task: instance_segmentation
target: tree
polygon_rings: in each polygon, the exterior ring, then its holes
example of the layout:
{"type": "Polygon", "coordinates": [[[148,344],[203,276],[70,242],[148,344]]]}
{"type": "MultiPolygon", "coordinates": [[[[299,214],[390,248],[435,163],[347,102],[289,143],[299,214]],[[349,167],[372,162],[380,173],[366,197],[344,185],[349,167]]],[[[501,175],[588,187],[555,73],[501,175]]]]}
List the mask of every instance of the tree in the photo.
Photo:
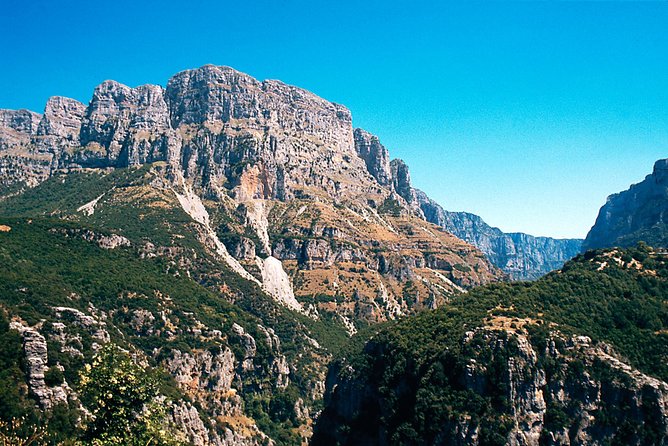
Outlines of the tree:
{"type": "Polygon", "coordinates": [[[82,401],[90,412],[90,419],[85,427],[84,440],[96,446],[117,445],[151,445],[164,446],[179,444],[177,440],[169,438],[168,425],[165,414],[165,405],[160,402],[157,379],[154,374],[135,363],[127,352],[112,344],[107,344],[101,348],[94,358],[91,364],[87,364],[82,372],[80,386],[82,401]]]}

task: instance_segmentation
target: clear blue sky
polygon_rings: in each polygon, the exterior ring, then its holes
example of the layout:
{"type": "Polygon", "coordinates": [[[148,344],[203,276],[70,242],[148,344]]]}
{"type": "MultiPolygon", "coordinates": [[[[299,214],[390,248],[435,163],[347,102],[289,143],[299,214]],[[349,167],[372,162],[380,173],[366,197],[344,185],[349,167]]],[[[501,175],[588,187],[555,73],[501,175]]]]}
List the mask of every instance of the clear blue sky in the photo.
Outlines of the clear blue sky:
{"type": "Polygon", "coordinates": [[[0,108],[29,108],[40,112],[49,95],[64,95],[88,102],[95,84],[110,78],[134,86],[145,83],[165,84],[170,74],[209,63],[232,66],[261,79],[272,78],[298,85],[352,109],[354,124],[377,134],[393,155],[409,163],[414,183],[450,210],[468,210],[506,231],[522,231],[537,235],[584,237],[607,196],[643,179],[656,159],[668,157],[668,2],[547,2],[301,1],[199,1],[112,2],[1,0],[0,108]]]}

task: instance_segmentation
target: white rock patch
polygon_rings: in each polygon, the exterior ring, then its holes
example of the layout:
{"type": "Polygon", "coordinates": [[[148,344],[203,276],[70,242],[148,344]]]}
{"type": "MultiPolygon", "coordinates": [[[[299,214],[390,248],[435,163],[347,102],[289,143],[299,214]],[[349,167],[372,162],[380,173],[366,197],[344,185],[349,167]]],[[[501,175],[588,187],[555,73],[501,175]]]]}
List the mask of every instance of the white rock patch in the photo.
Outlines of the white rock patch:
{"type": "Polygon", "coordinates": [[[271,256],[263,260],[257,257],[256,261],[261,272],[263,280],[263,288],[270,294],[290,308],[302,312],[304,311],[300,303],[296,300],[289,277],[283,268],[281,261],[271,256]]]}
{"type": "Polygon", "coordinates": [[[263,245],[264,251],[267,253],[271,253],[271,251],[268,233],[268,222],[265,211],[265,202],[262,200],[254,200],[246,203],[246,210],[247,208],[246,217],[248,223],[255,231],[263,245]]]}
{"type": "Polygon", "coordinates": [[[100,199],[106,194],[106,192],[104,193],[93,200],[77,208],[77,212],[82,212],[84,215],[89,216],[93,215],[95,211],[95,207],[100,199]]]}
{"type": "Polygon", "coordinates": [[[187,186],[184,186],[185,195],[182,195],[175,191],[175,193],[183,210],[196,221],[208,227],[209,227],[209,215],[199,197],[187,186]]]}
{"type": "MultiPolygon", "coordinates": [[[[295,298],[289,277],[283,268],[281,261],[271,256],[265,259],[255,258],[262,275],[262,282],[249,273],[228,251],[215,232],[210,226],[210,217],[200,198],[188,186],[184,186],[184,194],[174,192],[183,210],[197,222],[203,225],[209,238],[216,248],[216,254],[225,261],[230,268],[242,277],[259,285],[270,295],[280,302],[292,309],[302,312],[304,311],[301,305],[295,298]]],[[[265,223],[264,231],[266,235],[266,217],[264,217],[264,207],[261,201],[259,207],[253,212],[260,212],[265,223]]],[[[268,234],[266,240],[268,246],[268,234]]]]}
{"type": "Polygon", "coordinates": [[[211,228],[209,223],[210,219],[209,215],[200,199],[188,186],[184,187],[185,194],[183,195],[175,191],[174,192],[182,208],[191,218],[205,227],[207,235],[214,244],[216,248],[216,253],[237,273],[246,279],[262,285],[259,281],[247,271],[243,267],[227,250],[224,244],[220,241],[215,232],[211,228]]]}
{"type": "Polygon", "coordinates": [[[465,292],[465,290],[464,289],[453,282],[448,278],[442,274],[437,271],[430,268],[427,269],[430,271],[445,283],[450,286],[461,292],[465,292]]]}

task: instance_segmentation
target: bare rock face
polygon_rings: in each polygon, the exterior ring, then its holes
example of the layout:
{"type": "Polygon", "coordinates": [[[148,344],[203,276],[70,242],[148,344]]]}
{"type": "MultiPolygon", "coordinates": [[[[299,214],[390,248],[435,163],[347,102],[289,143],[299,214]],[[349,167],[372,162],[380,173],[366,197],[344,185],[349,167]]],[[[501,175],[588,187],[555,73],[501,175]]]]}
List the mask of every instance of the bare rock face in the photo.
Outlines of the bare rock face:
{"type": "Polygon", "coordinates": [[[28,110],[0,110],[0,148],[5,149],[23,144],[28,141],[31,134],[35,133],[38,127],[41,115],[28,110]]]}
{"type": "Polygon", "coordinates": [[[76,309],[67,307],[55,307],[54,309],[56,317],[63,320],[66,320],[72,324],[86,330],[98,344],[104,344],[110,341],[110,336],[106,328],[106,323],[101,320],[76,309]]]}
{"type": "Polygon", "coordinates": [[[371,134],[362,129],[358,128],[354,130],[355,146],[358,154],[365,162],[369,172],[382,186],[388,186],[392,183],[393,177],[393,173],[390,167],[389,153],[385,147],[381,144],[377,136],[371,134]]]}
{"type": "MultiPolygon", "coordinates": [[[[657,427],[665,439],[668,432],[668,384],[643,374],[617,358],[609,346],[604,344],[596,345],[587,336],[575,336],[567,338],[555,333],[548,344],[545,352],[537,352],[524,334],[515,332],[512,336],[517,346],[517,353],[506,362],[508,387],[506,396],[512,408],[514,426],[508,437],[508,444],[534,446],[545,444],[559,445],[580,444],[601,444],[610,433],[601,428],[601,423],[619,426],[630,420],[636,425],[659,422],[657,427]],[[612,377],[609,381],[598,378],[587,372],[572,372],[578,367],[590,367],[597,362],[609,368],[612,377]],[[555,410],[561,410],[572,421],[555,432],[551,417],[555,410]],[[545,360],[539,361],[541,357],[550,359],[560,371],[546,370],[541,367],[545,360]],[[618,409],[617,402],[629,405],[626,410],[618,409]],[[610,419],[598,420],[604,411],[610,419]]],[[[485,390],[496,383],[490,383],[487,367],[483,362],[472,359],[463,379],[469,387],[475,388],[477,393],[484,394],[485,390]]],[[[483,339],[484,345],[492,347],[493,355],[507,355],[507,340],[494,330],[480,329],[470,333],[465,342],[470,343],[475,339],[483,339]]],[[[475,425],[468,425],[467,431],[476,430],[475,425]]]]}
{"type": "Polygon", "coordinates": [[[235,376],[235,365],[234,356],[230,350],[226,348],[215,354],[209,351],[199,351],[194,354],[184,353],[174,350],[170,359],[165,362],[165,367],[172,375],[178,384],[187,391],[195,391],[229,392],[235,376]]]}
{"type": "Polygon", "coordinates": [[[180,404],[175,404],[172,409],[171,416],[173,422],[180,427],[190,443],[196,446],[203,446],[211,444],[216,445],[222,444],[220,440],[215,437],[211,438],[210,431],[205,425],[196,408],[190,404],[182,401],[180,404]]]}
{"type": "MultiPolygon", "coordinates": [[[[131,88],[113,81],[105,81],[97,87],[87,108],[73,100],[56,97],[49,100],[43,117],[28,111],[3,111],[0,121],[0,141],[5,141],[2,146],[23,147],[25,151],[33,143],[49,162],[49,169],[73,167],[121,167],[167,160],[205,194],[220,196],[222,189],[231,187],[239,201],[257,198],[285,199],[296,190],[314,186],[332,196],[344,193],[359,193],[368,190],[370,178],[377,176],[380,185],[390,184],[387,151],[369,135],[358,131],[359,149],[355,145],[350,113],[345,107],[331,103],[307,91],[275,81],[260,82],[229,67],[208,66],[176,74],[167,84],[167,88],[150,85],[131,88]],[[358,149],[365,153],[361,158],[358,149]]],[[[41,173],[31,184],[41,181],[46,177],[41,173]]]]}
{"type": "MultiPolygon", "coordinates": [[[[60,139],[58,143],[62,144],[68,141],[72,144],[78,143],[82,122],[86,109],[85,105],[73,99],[57,96],[49,98],[45,107],[45,110],[36,132],[38,136],[49,136],[60,139]]],[[[54,147],[55,151],[59,148],[54,147]]]]}
{"type": "Polygon", "coordinates": [[[668,159],[663,159],[655,162],[652,174],[648,175],[644,181],[633,185],[626,191],[609,196],[606,203],[600,210],[595,223],[589,232],[583,244],[583,250],[608,247],[627,247],[635,245],[638,241],[643,241],[652,246],[664,248],[668,246],[668,159]]]}
{"type": "Polygon", "coordinates": [[[405,201],[406,205],[410,210],[421,218],[424,218],[423,212],[420,206],[416,191],[412,186],[409,168],[403,160],[399,159],[393,159],[390,164],[392,173],[392,186],[395,193],[394,197],[398,196],[405,201]]]}
{"type": "Polygon", "coordinates": [[[275,378],[275,386],[280,389],[286,388],[290,382],[290,369],[286,357],[281,353],[280,341],[273,329],[258,325],[260,332],[264,334],[266,343],[271,354],[271,373],[275,378]]]}
{"type": "Polygon", "coordinates": [[[85,105],[75,100],[63,97],[51,97],[47,102],[44,113],[36,133],[32,139],[39,152],[51,155],[52,169],[56,169],[67,163],[65,154],[72,153],[78,150],[80,145],[79,136],[83,117],[86,109],[85,105]]]}
{"type": "Polygon", "coordinates": [[[48,177],[50,171],[49,167],[51,156],[37,153],[30,144],[32,136],[37,130],[41,115],[27,110],[0,110],[0,193],[3,187],[8,188],[17,185],[22,185],[34,186],[48,177]]]}
{"type": "Polygon", "coordinates": [[[19,332],[23,341],[23,348],[27,369],[28,385],[31,393],[35,396],[41,407],[45,410],[49,410],[58,404],[68,404],[68,397],[71,391],[66,381],[59,385],[48,386],[45,381],[45,374],[48,369],[48,351],[46,339],[36,328],[27,326],[16,322],[11,322],[11,328],[19,332]]]}
{"type": "Polygon", "coordinates": [[[234,257],[239,260],[245,260],[247,261],[254,260],[256,256],[256,248],[255,244],[251,239],[246,237],[240,236],[240,237],[226,244],[227,248],[234,257]]]}
{"type": "Polygon", "coordinates": [[[169,114],[162,87],[150,85],[131,88],[113,81],[105,81],[96,88],[83,120],[80,135],[80,143],[84,150],[72,159],[75,163],[93,167],[106,166],[115,166],[120,167],[164,160],[168,158],[168,139],[170,135],[169,114]]]}
{"type": "Polygon", "coordinates": [[[172,127],[184,135],[181,159],[186,176],[201,181],[204,188],[213,194],[228,181],[234,188],[239,201],[256,198],[286,198],[291,189],[307,186],[317,186],[332,194],[344,188],[359,188],[366,172],[355,153],[350,112],[343,107],[324,100],[304,90],[275,81],[261,82],[227,67],[207,66],[179,73],[168,82],[167,91],[172,127]],[[331,180],[332,172],[341,172],[343,179],[339,181],[331,180]]]}
{"type": "Polygon", "coordinates": [[[222,432],[218,432],[214,426],[205,424],[196,408],[189,403],[181,402],[172,407],[171,418],[175,425],[180,426],[188,444],[199,446],[268,446],[275,445],[273,441],[259,431],[255,425],[247,426],[245,434],[230,430],[229,428],[224,428],[222,432]]]}
{"type": "Polygon", "coordinates": [[[253,362],[257,351],[257,347],[255,339],[249,334],[238,324],[234,323],[232,327],[232,332],[239,337],[242,346],[244,350],[243,358],[241,358],[240,369],[242,374],[254,370],[255,367],[253,362]]]}

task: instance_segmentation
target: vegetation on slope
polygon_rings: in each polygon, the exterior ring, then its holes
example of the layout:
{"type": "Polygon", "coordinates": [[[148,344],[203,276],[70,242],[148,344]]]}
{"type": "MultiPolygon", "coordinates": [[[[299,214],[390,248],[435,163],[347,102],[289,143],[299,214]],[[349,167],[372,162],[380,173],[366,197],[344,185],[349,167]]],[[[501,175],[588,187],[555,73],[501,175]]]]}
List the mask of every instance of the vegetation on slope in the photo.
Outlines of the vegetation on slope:
{"type": "MultiPolygon", "coordinates": [[[[297,398],[306,398],[308,381],[303,380],[315,365],[313,356],[304,353],[300,340],[306,332],[324,346],[332,348],[345,336],[343,328],[312,320],[277,305],[253,284],[230,272],[220,271],[217,284],[233,291],[237,298],[233,299],[193,280],[172,260],[165,257],[141,258],[135,248],[103,249],[79,236],[84,229],[78,223],[44,219],[2,218],[0,223],[12,229],[0,234],[0,306],[7,315],[0,326],[0,335],[4,340],[0,357],[0,408],[0,418],[6,421],[26,415],[33,420],[29,425],[46,423],[51,415],[41,415],[25,386],[26,378],[19,334],[8,328],[7,317],[17,318],[32,326],[41,323],[42,331],[48,334],[53,324],[61,321],[55,314],[55,307],[69,307],[88,313],[92,308],[111,317],[105,322],[112,341],[132,351],[141,351],[152,367],[159,367],[158,360],[172,349],[188,352],[194,349],[218,348],[220,341],[208,341],[197,334],[197,321],[228,334],[235,322],[257,339],[263,339],[257,324],[274,328],[281,341],[283,352],[297,371],[286,390],[276,391],[261,383],[254,390],[243,394],[247,411],[266,433],[289,444],[300,442],[294,431],[294,404],[297,398]],[[134,310],[154,311],[167,309],[171,310],[167,321],[156,320],[153,333],[139,333],[131,327],[130,318],[134,310]],[[164,326],[172,322],[180,327],[177,336],[171,336],[164,326]],[[286,400],[290,411],[271,403],[273,398],[286,400]]],[[[60,346],[49,341],[49,366],[64,366],[64,379],[75,389],[79,388],[81,370],[92,360],[94,339],[83,329],[78,332],[84,357],[79,359],[61,351],[60,346]]],[[[163,371],[160,392],[174,399],[184,398],[174,381],[163,371]]],[[[268,362],[270,352],[258,341],[258,361],[268,362]]],[[[55,427],[54,435],[76,435],[71,422],[66,428],[55,427]]],[[[66,409],[61,418],[73,417],[66,409]]],[[[230,345],[234,352],[238,346],[230,345]]]]}
{"type": "MultiPolygon", "coordinates": [[[[478,441],[482,444],[504,444],[512,423],[508,394],[507,364],[519,351],[513,331],[524,328],[539,355],[543,355],[551,332],[589,335],[594,343],[602,341],[610,345],[633,366],[641,371],[664,381],[668,380],[668,277],[668,259],[643,245],[624,251],[591,251],[567,263],[561,271],[554,272],[535,282],[491,285],[474,289],[441,308],[385,325],[370,336],[357,338],[330,368],[326,408],[316,427],[315,440],[320,444],[355,444],[353,439],[373,444],[451,444],[439,436],[445,431],[462,436],[461,419],[480,426],[478,441]],[[477,390],[461,382],[473,358],[486,368],[487,387],[477,390]],[[477,329],[500,320],[510,322],[505,330],[495,331],[504,347],[499,349],[489,346],[477,329]],[[357,393],[362,401],[339,401],[336,392],[350,396],[357,393]]],[[[567,426],[580,409],[549,406],[546,418],[547,428],[567,426]]],[[[630,438],[641,438],[644,444],[656,444],[661,437],[652,423],[627,427],[633,437],[618,436],[621,445],[630,438]]],[[[601,365],[589,370],[590,376],[609,376],[602,381],[612,381],[611,370],[601,365]]],[[[549,372],[555,365],[552,358],[541,356],[538,362],[549,372]]],[[[574,367],[583,367],[579,361],[573,361],[574,367]]],[[[569,373],[584,373],[579,369],[569,373]]]]}

